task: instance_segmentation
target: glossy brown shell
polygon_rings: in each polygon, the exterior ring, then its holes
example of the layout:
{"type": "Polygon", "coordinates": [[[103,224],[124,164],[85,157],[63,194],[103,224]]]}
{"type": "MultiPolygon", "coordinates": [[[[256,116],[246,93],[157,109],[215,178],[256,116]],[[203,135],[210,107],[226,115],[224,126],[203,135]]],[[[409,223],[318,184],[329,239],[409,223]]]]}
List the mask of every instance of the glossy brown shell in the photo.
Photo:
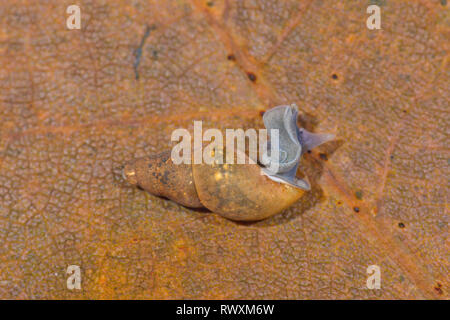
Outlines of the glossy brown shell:
{"type": "Polygon", "coordinates": [[[266,218],[282,211],[294,203],[303,195],[304,191],[286,184],[277,182],[272,180],[265,175],[261,175],[261,168],[255,164],[233,164],[209,165],[203,164],[201,165],[193,165],[193,174],[197,193],[203,205],[210,210],[232,220],[249,221],[260,220],[266,218]]]}
{"type": "Polygon", "coordinates": [[[204,207],[228,219],[242,221],[252,221],[264,219],[282,211],[298,200],[305,191],[286,184],[274,181],[265,175],[261,174],[261,167],[257,164],[248,164],[248,157],[245,164],[198,164],[192,165],[186,164],[174,165],[170,157],[170,150],[154,156],[138,159],[126,165],[124,169],[124,175],[131,184],[137,185],[155,195],[165,197],[185,206],[197,208],[204,207]]]}
{"type": "Polygon", "coordinates": [[[156,155],[137,159],[129,163],[124,167],[123,172],[125,177],[130,184],[138,186],[154,195],[165,197],[185,206],[195,208],[199,208],[203,207],[197,195],[192,172],[192,168],[190,164],[182,164],[174,165],[170,157],[171,153],[170,150],[156,155]]]}

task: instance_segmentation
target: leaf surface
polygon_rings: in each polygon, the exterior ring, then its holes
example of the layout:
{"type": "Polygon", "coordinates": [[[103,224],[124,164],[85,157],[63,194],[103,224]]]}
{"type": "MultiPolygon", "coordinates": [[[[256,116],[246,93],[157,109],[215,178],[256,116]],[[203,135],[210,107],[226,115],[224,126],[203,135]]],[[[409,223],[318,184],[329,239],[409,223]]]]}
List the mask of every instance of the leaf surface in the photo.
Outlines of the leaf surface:
{"type": "Polygon", "coordinates": [[[444,1],[381,1],[382,30],[368,30],[366,25],[368,1],[263,1],[79,1],[82,17],[81,30],[66,29],[66,8],[71,1],[9,1],[0,3],[0,298],[168,299],[173,298],[285,299],[448,298],[448,182],[449,74],[448,63],[449,13],[444,1]],[[336,133],[337,139],[302,158],[302,169],[309,177],[314,188],[295,205],[273,218],[252,224],[235,223],[209,213],[190,210],[125,184],[120,169],[127,160],[171,148],[170,135],[175,128],[192,128],[194,120],[204,120],[203,127],[234,128],[262,127],[261,112],[275,105],[295,103],[300,107],[301,123],[310,131],[336,133]],[[82,272],[82,290],[66,289],[67,266],[80,265],[82,272]],[[368,290],[366,267],[377,264],[381,270],[381,290],[368,290]]]}

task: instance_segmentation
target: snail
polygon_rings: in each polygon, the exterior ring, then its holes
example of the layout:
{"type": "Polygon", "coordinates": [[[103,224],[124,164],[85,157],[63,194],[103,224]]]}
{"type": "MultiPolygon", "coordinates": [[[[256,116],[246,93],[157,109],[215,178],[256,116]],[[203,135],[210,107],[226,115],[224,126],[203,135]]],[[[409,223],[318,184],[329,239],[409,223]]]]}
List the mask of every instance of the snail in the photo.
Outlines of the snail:
{"type": "MultiPolygon", "coordinates": [[[[190,208],[206,208],[213,212],[231,220],[242,221],[255,221],[264,219],[280,212],[287,208],[301,198],[303,194],[311,188],[307,179],[301,179],[296,176],[301,157],[304,152],[333,139],[335,135],[329,134],[315,134],[297,126],[297,120],[298,110],[296,104],[275,107],[265,112],[263,116],[263,122],[269,133],[269,140],[259,162],[247,161],[243,164],[215,163],[187,163],[175,164],[171,156],[170,150],[151,156],[136,159],[126,164],[123,170],[123,175],[129,184],[138,186],[154,195],[164,197],[190,208]],[[268,150],[274,140],[274,132],[277,133],[279,153],[272,151],[269,156],[268,150]]],[[[222,153],[226,150],[220,149],[216,152],[222,153]]],[[[249,156],[245,154],[246,160],[250,160],[249,156]]]]}

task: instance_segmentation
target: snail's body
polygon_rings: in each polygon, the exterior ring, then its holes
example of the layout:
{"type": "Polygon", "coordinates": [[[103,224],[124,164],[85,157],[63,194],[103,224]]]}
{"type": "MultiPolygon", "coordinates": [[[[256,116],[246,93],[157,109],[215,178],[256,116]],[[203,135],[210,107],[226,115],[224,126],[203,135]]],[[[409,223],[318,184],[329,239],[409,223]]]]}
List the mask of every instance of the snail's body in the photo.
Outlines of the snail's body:
{"type": "Polygon", "coordinates": [[[176,164],[172,162],[170,150],[156,155],[137,159],[127,164],[124,169],[124,175],[130,184],[139,186],[143,189],[155,195],[165,197],[187,207],[198,208],[204,207],[228,219],[242,221],[254,221],[264,219],[280,212],[287,208],[300,199],[304,192],[310,189],[309,183],[305,180],[297,179],[296,174],[302,152],[332,139],[333,135],[313,134],[303,129],[299,129],[296,124],[297,112],[296,106],[280,106],[265,112],[264,121],[267,129],[275,128],[280,130],[280,152],[288,156],[282,161],[266,155],[266,164],[278,160],[277,172],[268,171],[268,167],[262,167],[257,163],[249,161],[247,155],[245,164],[219,164],[215,162],[211,164],[176,164]]]}

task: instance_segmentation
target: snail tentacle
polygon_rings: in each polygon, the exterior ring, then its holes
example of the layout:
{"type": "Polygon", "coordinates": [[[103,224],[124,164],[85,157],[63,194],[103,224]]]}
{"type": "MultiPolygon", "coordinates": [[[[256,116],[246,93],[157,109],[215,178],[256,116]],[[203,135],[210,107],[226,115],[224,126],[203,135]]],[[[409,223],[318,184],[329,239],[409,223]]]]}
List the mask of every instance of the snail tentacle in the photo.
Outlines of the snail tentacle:
{"type": "Polygon", "coordinates": [[[334,134],[318,133],[312,133],[303,128],[301,128],[297,131],[299,132],[300,141],[303,147],[303,152],[314,149],[316,147],[334,139],[335,135],[334,134]]]}

